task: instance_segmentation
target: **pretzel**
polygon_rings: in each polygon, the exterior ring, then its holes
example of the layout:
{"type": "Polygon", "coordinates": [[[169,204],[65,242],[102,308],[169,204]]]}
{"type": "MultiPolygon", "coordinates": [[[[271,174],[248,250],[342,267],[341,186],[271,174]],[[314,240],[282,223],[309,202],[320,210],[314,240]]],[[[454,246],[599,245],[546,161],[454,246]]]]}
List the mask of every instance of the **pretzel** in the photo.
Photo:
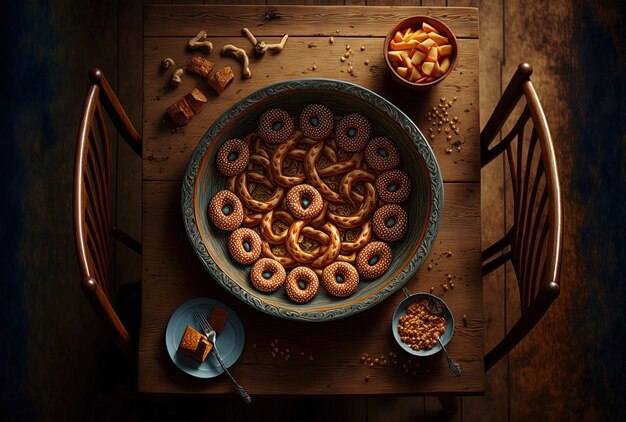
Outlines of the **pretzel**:
{"type": "Polygon", "coordinates": [[[263,240],[262,243],[262,256],[273,259],[277,261],[285,268],[293,268],[300,265],[300,263],[288,255],[284,256],[274,254],[269,243],[263,240]]]}
{"type": "Polygon", "coordinates": [[[285,195],[286,190],[280,186],[276,186],[272,195],[266,201],[261,201],[253,198],[248,190],[247,181],[247,175],[245,171],[237,176],[236,189],[237,196],[239,197],[244,205],[253,211],[260,212],[265,212],[276,208],[280,203],[285,195]]]}
{"type": "Polygon", "coordinates": [[[244,214],[242,225],[246,227],[252,227],[256,226],[260,224],[262,220],[263,214],[259,213],[246,213],[248,214],[244,214]]]}
{"type": "Polygon", "coordinates": [[[320,248],[316,248],[313,253],[307,252],[302,249],[299,244],[299,241],[302,229],[306,225],[306,221],[302,220],[296,220],[288,229],[285,245],[287,252],[296,260],[301,263],[309,263],[315,260],[319,257],[320,248]]]}
{"type": "Polygon", "coordinates": [[[306,176],[310,184],[316,188],[325,199],[335,203],[342,203],[342,198],[338,193],[334,191],[323,181],[319,175],[315,165],[321,154],[324,147],[324,142],[322,141],[311,147],[305,157],[304,166],[306,176]]]}
{"type": "Polygon", "coordinates": [[[354,252],[357,251],[363,247],[371,240],[372,234],[372,220],[368,219],[361,227],[359,234],[356,238],[351,241],[343,241],[341,247],[341,252],[344,253],[354,252]]]}
{"type": "Polygon", "coordinates": [[[374,175],[362,169],[357,168],[345,174],[340,181],[339,190],[340,195],[354,208],[358,208],[358,205],[354,199],[353,196],[352,188],[355,183],[360,181],[363,182],[374,183],[376,179],[374,175]]]}
{"type": "Polygon", "coordinates": [[[335,261],[339,254],[341,249],[341,243],[339,230],[333,224],[326,222],[321,228],[322,232],[323,231],[329,236],[330,240],[329,245],[325,249],[324,253],[310,264],[313,267],[320,268],[325,267],[331,263],[335,261]]]}
{"type": "Polygon", "coordinates": [[[365,196],[358,210],[347,216],[342,216],[334,213],[329,209],[326,214],[328,220],[339,227],[345,229],[352,229],[357,227],[364,223],[368,219],[369,219],[374,212],[378,203],[378,196],[374,187],[371,183],[365,183],[365,196]]]}
{"type": "Polygon", "coordinates": [[[279,210],[271,210],[264,214],[263,213],[260,223],[259,231],[261,235],[268,243],[275,244],[282,244],[285,242],[287,235],[287,230],[279,234],[274,233],[273,226],[274,221],[282,221],[288,225],[291,225],[294,221],[293,217],[287,212],[279,210]]]}
{"type": "Polygon", "coordinates": [[[294,134],[290,138],[279,145],[271,156],[270,164],[270,168],[274,181],[281,186],[288,188],[302,183],[305,181],[305,177],[304,173],[293,176],[288,176],[283,174],[283,162],[290,152],[296,145],[302,134],[298,131],[294,131],[294,134]]]}

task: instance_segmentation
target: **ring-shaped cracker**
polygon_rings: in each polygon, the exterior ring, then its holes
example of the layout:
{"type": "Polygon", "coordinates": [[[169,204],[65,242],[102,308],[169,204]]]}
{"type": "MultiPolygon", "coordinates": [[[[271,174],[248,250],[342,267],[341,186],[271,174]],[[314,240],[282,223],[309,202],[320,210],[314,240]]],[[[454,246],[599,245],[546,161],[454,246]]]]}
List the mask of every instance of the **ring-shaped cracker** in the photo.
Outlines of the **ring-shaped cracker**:
{"type": "Polygon", "coordinates": [[[309,138],[315,140],[322,140],[330,136],[332,133],[334,125],[334,116],[331,110],[323,105],[314,103],[306,106],[302,111],[299,118],[300,128],[303,134],[309,138]]]}
{"type": "Polygon", "coordinates": [[[388,138],[380,136],[371,139],[368,143],[365,150],[365,159],[369,167],[380,172],[391,170],[398,166],[400,159],[400,155],[394,143],[388,138]]]}
{"type": "Polygon", "coordinates": [[[291,300],[297,303],[306,303],[312,300],[316,296],[319,285],[319,279],[316,273],[311,269],[305,266],[301,266],[293,269],[288,275],[285,282],[285,289],[288,296],[291,300]]]}
{"type": "Polygon", "coordinates": [[[354,266],[346,262],[334,262],[326,267],[323,271],[322,276],[322,284],[331,295],[338,297],[346,297],[352,295],[357,290],[359,283],[359,275],[354,266]]]}
{"type": "Polygon", "coordinates": [[[380,174],[377,179],[375,185],[379,196],[382,201],[390,203],[400,203],[405,201],[409,198],[411,190],[411,181],[408,175],[404,171],[398,170],[393,170],[380,174]]]}
{"type": "Polygon", "coordinates": [[[372,218],[372,224],[374,233],[382,240],[388,242],[393,242],[402,238],[406,233],[408,226],[408,217],[406,211],[400,206],[396,204],[387,204],[376,210],[372,218]]]}
{"type": "Polygon", "coordinates": [[[278,290],[284,283],[286,276],[285,268],[277,261],[269,258],[260,258],[253,266],[250,273],[250,279],[255,288],[260,291],[268,293],[278,290]]]}
{"type": "Polygon", "coordinates": [[[228,242],[229,251],[234,260],[241,264],[248,265],[253,263],[260,257],[262,246],[260,237],[254,230],[247,228],[240,228],[231,233],[228,242]]]}
{"type": "Polygon", "coordinates": [[[370,138],[371,132],[371,125],[368,119],[360,113],[353,113],[347,115],[340,119],[335,128],[335,141],[339,147],[346,151],[353,152],[364,150],[370,138]]]}
{"type": "Polygon", "coordinates": [[[258,126],[258,132],[262,139],[267,142],[273,144],[281,143],[287,140],[292,134],[294,130],[294,125],[290,115],[284,109],[275,108],[266,111],[260,116],[258,126]]]}
{"type": "Polygon", "coordinates": [[[305,184],[301,184],[291,188],[286,194],[285,203],[287,208],[296,219],[305,220],[311,220],[317,217],[324,207],[324,202],[320,193],[311,185],[305,184]]]}
{"type": "Polygon", "coordinates": [[[244,171],[248,165],[250,157],[250,153],[248,145],[245,141],[239,138],[231,138],[224,143],[219,149],[215,158],[218,171],[227,177],[236,175],[244,171]]]}
{"type": "Polygon", "coordinates": [[[370,279],[377,278],[384,274],[390,267],[392,260],[392,252],[390,247],[384,242],[376,241],[370,243],[360,250],[357,256],[356,263],[356,267],[360,275],[370,279]]]}
{"type": "Polygon", "coordinates": [[[216,193],[210,200],[208,210],[210,219],[214,225],[220,229],[227,231],[232,231],[238,228],[242,223],[244,216],[243,206],[239,198],[234,193],[227,190],[223,190],[216,193]]]}

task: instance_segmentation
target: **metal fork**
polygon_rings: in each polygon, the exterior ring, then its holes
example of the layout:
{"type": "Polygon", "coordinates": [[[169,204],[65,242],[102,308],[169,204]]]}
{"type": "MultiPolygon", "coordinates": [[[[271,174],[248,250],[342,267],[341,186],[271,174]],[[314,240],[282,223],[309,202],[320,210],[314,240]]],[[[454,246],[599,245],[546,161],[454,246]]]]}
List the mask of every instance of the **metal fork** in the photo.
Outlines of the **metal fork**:
{"type": "Polygon", "coordinates": [[[244,402],[249,403],[251,402],[251,397],[244,389],[235,379],[224,364],[218,350],[216,343],[216,333],[209,323],[205,315],[203,315],[199,310],[195,310],[195,318],[197,323],[201,328],[201,329],[207,337],[209,342],[213,345],[213,349],[216,357],[219,363],[232,382],[234,383],[239,394],[244,402]]]}

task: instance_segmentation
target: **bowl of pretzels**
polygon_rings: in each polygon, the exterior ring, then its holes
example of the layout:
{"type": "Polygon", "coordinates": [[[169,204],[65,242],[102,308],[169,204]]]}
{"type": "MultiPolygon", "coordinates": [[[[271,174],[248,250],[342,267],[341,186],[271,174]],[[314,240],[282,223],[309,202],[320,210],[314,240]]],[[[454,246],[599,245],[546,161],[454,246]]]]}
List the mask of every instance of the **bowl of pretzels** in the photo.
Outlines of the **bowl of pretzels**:
{"type": "Polygon", "coordinates": [[[233,105],[214,122],[199,142],[187,166],[182,187],[182,214],[187,234],[200,261],[219,284],[238,298],[261,311],[287,319],[313,322],[326,321],[350,316],[376,305],[403,286],[425,261],[435,241],[443,210],[443,183],[438,163],[423,134],[405,114],[378,94],[352,83],[328,79],[301,79],[281,82],[265,87],[233,105]]]}

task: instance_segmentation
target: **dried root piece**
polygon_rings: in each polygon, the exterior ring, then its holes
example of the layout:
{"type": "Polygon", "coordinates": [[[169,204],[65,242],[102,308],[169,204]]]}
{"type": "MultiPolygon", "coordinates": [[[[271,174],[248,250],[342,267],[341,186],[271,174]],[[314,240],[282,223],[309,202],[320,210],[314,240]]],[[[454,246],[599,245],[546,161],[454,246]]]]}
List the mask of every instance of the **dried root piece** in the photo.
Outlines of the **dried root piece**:
{"type": "Polygon", "coordinates": [[[249,67],[249,59],[246,52],[242,49],[230,44],[223,46],[221,53],[223,55],[231,55],[237,58],[242,64],[242,73],[245,78],[251,78],[252,74],[249,67]]]}
{"type": "Polygon", "coordinates": [[[161,68],[165,70],[171,67],[175,67],[176,65],[173,59],[169,58],[164,58],[161,62],[161,68]]]}
{"type": "Polygon", "coordinates": [[[208,84],[220,95],[234,78],[234,75],[231,67],[228,66],[214,73],[213,76],[208,79],[208,84]]]}
{"type": "Polygon", "coordinates": [[[207,36],[207,31],[201,30],[195,37],[188,41],[188,45],[189,49],[194,49],[205,48],[205,49],[209,55],[212,51],[213,45],[210,41],[206,40],[207,36]]]}
{"type": "Polygon", "coordinates": [[[214,63],[200,56],[196,56],[188,63],[187,67],[187,71],[201,76],[206,78],[214,67],[214,63]]]}
{"type": "Polygon", "coordinates": [[[243,28],[242,31],[246,36],[254,47],[255,53],[261,55],[268,51],[275,53],[282,51],[288,38],[287,34],[284,35],[280,43],[268,44],[262,41],[258,41],[256,37],[250,32],[248,28],[243,28]]]}
{"type": "Polygon", "coordinates": [[[194,88],[193,90],[175,103],[166,109],[166,112],[170,117],[176,126],[182,126],[187,124],[192,118],[192,117],[200,112],[203,106],[208,100],[205,94],[201,90],[194,88]]]}
{"type": "Polygon", "coordinates": [[[179,86],[181,82],[181,78],[184,73],[184,69],[180,68],[176,70],[175,70],[170,81],[170,85],[174,87],[175,87],[179,86]]]}

